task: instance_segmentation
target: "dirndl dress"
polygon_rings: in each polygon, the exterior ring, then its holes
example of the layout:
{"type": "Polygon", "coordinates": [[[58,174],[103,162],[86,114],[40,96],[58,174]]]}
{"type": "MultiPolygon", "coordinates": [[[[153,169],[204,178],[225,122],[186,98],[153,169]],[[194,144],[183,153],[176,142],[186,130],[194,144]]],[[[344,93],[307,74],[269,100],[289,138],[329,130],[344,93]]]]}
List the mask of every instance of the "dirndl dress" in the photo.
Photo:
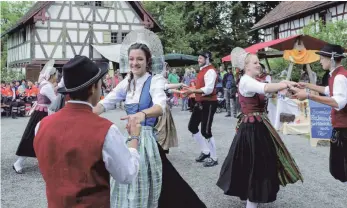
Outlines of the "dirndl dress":
{"type": "MultiPolygon", "coordinates": [[[[42,119],[48,115],[48,107],[51,102],[48,97],[39,93],[37,96],[38,99],[37,104],[30,118],[22,137],[16,152],[17,157],[18,156],[31,157],[36,157],[35,151],[34,150],[33,143],[35,135],[35,130],[36,126],[42,119]]],[[[40,85],[40,89],[45,85],[48,83],[40,85]]]]}
{"type": "MultiPolygon", "coordinates": [[[[161,146],[157,143],[153,126],[155,126],[156,118],[148,118],[142,123],[141,136],[141,140],[138,149],[140,156],[139,176],[130,184],[120,184],[111,177],[110,181],[111,195],[111,207],[114,208],[175,208],[205,208],[205,205],[199,198],[188,184],[184,180],[166,157],[165,153],[161,146]]],[[[143,87],[139,103],[135,104],[126,104],[125,107],[127,114],[134,114],[142,110],[150,108],[153,104],[149,92],[151,80],[151,75],[143,86],[143,87]]]]}
{"type": "Polygon", "coordinates": [[[170,148],[179,146],[178,145],[178,140],[177,133],[174,121],[169,107],[167,104],[166,109],[166,111],[164,115],[159,117],[156,125],[155,128],[157,131],[157,136],[158,142],[164,150],[168,150],[170,148]]]}
{"type": "Polygon", "coordinates": [[[284,186],[295,183],[299,180],[303,181],[302,176],[294,160],[288,151],[277,132],[272,126],[264,111],[265,103],[265,99],[264,95],[256,94],[253,98],[243,97],[239,92],[239,98],[243,114],[240,115],[236,133],[227,156],[222,166],[219,178],[217,184],[224,192],[227,195],[239,197],[242,200],[247,200],[257,203],[267,203],[275,201],[279,190],[280,185],[284,186]]]}

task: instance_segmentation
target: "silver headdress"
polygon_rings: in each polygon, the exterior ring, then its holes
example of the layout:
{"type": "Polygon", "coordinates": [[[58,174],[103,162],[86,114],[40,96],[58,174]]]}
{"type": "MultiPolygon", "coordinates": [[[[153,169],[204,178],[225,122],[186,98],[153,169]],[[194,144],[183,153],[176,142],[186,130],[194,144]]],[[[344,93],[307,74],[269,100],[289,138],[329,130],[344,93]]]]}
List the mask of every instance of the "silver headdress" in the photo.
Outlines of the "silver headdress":
{"type": "Polygon", "coordinates": [[[247,56],[249,53],[244,50],[243,48],[237,47],[233,49],[231,53],[232,65],[232,66],[241,69],[239,70],[244,70],[245,64],[245,60],[247,56]]]}
{"type": "Polygon", "coordinates": [[[38,83],[40,83],[44,80],[45,80],[49,81],[47,80],[51,77],[50,76],[56,73],[56,68],[54,66],[55,61],[56,60],[52,59],[48,61],[45,65],[41,71],[39,76],[38,83]]]}
{"type": "Polygon", "coordinates": [[[162,44],[159,38],[156,34],[149,30],[145,29],[140,29],[142,30],[134,30],[129,33],[124,39],[121,46],[120,51],[120,72],[122,73],[126,73],[130,71],[128,52],[128,50],[130,46],[136,43],[141,43],[147,45],[151,53],[152,57],[152,65],[151,69],[152,73],[158,74],[161,73],[164,67],[164,61],[165,63],[162,44]]]}

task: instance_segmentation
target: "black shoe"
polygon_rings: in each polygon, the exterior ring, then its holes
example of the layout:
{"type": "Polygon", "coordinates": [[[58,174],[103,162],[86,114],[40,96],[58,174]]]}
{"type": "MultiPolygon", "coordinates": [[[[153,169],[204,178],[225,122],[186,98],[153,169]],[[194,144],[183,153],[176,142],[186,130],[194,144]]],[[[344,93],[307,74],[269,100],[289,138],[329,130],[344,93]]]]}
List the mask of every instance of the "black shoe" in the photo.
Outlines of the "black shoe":
{"type": "Polygon", "coordinates": [[[198,162],[203,162],[205,159],[210,157],[210,153],[208,154],[201,153],[199,157],[195,159],[197,163],[198,162]]]}
{"type": "Polygon", "coordinates": [[[231,114],[228,114],[224,117],[231,117],[231,114]]]}
{"type": "Polygon", "coordinates": [[[207,158],[205,162],[203,164],[204,167],[212,167],[218,165],[218,161],[216,161],[211,158],[207,158]]]}
{"type": "Polygon", "coordinates": [[[17,174],[23,174],[23,173],[22,169],[17,171],[15,168],[14,164],[13,167],[13,168],[17,174]]]}
{"type": "Polygon", "coordinates": [[[169,148],[168,150],[164,150],[165,155],[166,154],[169,154],[169,148]]]}

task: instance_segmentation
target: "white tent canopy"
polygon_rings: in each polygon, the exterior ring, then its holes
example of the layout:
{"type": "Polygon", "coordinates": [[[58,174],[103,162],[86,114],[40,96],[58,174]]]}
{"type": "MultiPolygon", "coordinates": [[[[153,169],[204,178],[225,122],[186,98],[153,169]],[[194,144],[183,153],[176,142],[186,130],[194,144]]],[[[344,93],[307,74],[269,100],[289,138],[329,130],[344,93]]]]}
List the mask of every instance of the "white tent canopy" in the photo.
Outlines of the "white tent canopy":
{"type": "Polygon", "coordinates": [[[107,59],[110,61],[119,63],[120,59],[120,52],[121,44],[115,44],[113,45],[92,45],[94,49],[107,59]]]}

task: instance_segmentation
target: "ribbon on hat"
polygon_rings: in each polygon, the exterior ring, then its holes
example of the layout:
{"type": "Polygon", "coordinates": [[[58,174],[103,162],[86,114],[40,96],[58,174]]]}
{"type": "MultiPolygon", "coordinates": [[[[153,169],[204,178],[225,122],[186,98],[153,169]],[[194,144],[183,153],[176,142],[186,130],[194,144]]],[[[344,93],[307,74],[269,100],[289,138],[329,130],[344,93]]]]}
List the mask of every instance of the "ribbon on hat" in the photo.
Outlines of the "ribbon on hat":
{"type": "Polygon", "coordinates": [[[142,29],[138,30],[134,30],[127,34],[122,43],[120,51],[120,69],[121,73],[126,73],[130,71],[128,52],[128,50],[130,46],[136,43],[138,43],[145,44],[149,49],[151,53],[152,58],[151,56],[152,63],[151,72],[156,74],[160,74],[164,68],[165,64],[164,55],[162,44],[159,38],[156,34],[149,30],[145,29],[142,29]]]}
{"type": "Polygon", "coordinates": [[[331,68],[334,69],[335,69],[336,65],[336,63],[334,57],[336,53],[337,52],[332,52],[331,59],[331,68]]]}
{"type": "Polygon", "coordinates": [[[38,83],[40,83],[45,80],[48,81],[51,75],[55,74],[56,72],[56,68],[54,66],[55,61],[56,60],[52,59],[48,61],[45,65],[41,71],[39,76],[38,83]]]}

